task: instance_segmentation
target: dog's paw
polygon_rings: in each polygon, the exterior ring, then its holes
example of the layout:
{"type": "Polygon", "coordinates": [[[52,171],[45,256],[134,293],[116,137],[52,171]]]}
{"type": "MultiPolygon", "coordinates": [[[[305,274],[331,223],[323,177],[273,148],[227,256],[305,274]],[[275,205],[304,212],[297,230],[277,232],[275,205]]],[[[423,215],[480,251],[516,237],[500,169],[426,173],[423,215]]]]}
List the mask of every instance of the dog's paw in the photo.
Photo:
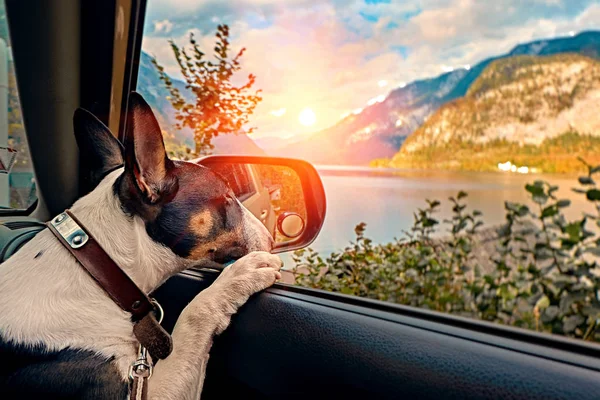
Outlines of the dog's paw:
{"type": "Polygon", "coordinates": [[[283,264],[282,260],[278,256],[262,251],[258,251],[250,253],[224,269],[214,284],[222,289],[229,295],[235,298],[236,303],[243,303],[253,294],[269,287],[274,284],[276,280],[281,279],[281,274],[280,270],[283,264]]]}

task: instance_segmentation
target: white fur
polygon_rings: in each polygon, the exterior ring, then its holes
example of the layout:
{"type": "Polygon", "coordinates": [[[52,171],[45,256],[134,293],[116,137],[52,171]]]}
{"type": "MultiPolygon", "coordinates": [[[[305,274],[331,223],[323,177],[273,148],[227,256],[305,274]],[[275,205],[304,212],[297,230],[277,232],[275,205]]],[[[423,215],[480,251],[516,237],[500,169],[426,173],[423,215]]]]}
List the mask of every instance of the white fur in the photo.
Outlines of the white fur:
{"type": "Polygon", "coordinates": [[[270,233],[263,223],[262,223],[246,208],[237,200],[241,207],[244,213],[242,222],[244,239],[250,251],[271,248],[273,240],[270,233]]]}
{"type": "MultiPolygon", "coordinates": [[[[121,310],[89,276],[48,230],[43,230],[0,267],[0,333],[4,339],[30,345],[43,344],[53,351],[71,347],[90,350],[107,357],[113,357],[122,376],[126,380],[129,367],[136,357],[137,343],[133,333],[129,314],[121,310]]],[[[273,284],[280,276],[281,261],[278,257],[262,252],[255,252],[244,257],[226,269],[210,288],[198,295],[182,313],[173,332],[174,351],[168,358],[158,363],[154,374],[150,381],[150,397],[160,399],[198,399],[204,377],[204,372],[213,336],[223,331],[229,323],[230,317],[252,294],[273,284]]],[[[190,266],[190,261],[177,256],[168,248],[152,240],[147,234],[142,220],[137,217],[131,218],[124,214],[112,188],[117,177],[123,172],[119,169],[108,175],[93,192],[79,200],[70,208],[73,213],[91,233],[105,250],[142,290],[149,293],[174,274],[190,266]]],[[[267,244],[264,227],[255,217],[245,216],[244,232],[253,249],[259,249],[267,244]]]]}

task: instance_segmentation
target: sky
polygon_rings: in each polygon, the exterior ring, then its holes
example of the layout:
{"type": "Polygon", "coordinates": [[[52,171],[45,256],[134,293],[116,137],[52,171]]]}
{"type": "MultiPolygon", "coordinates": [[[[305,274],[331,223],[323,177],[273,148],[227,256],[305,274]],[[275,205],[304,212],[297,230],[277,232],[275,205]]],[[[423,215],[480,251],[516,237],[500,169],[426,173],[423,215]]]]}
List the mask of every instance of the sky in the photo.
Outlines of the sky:
{"type": "Polygon", "coordinates": [[[251,72],[257,76],[255,87],[263,90],[263,99],[250,122],[258,129],[252,137],[287,137],[307,134],[332,126],[344,116],[384,97],[391,90],[413,80],[436,76],[454,68],[466,68],[488,57],[508,52],[517,44],[539,39],[573,35],[583,30],[600,29],[600,0],[401,0],[149,0],[142,49],[155,57],[175,79],[181,75],[167,40],[171,39],[180,45],[187,45],[190,31],[194,33],[201,48],[209,52],[214,47],[217,24],[229,24],[233,50],[248,48],[242,59],[240,82],[251,72]]]}

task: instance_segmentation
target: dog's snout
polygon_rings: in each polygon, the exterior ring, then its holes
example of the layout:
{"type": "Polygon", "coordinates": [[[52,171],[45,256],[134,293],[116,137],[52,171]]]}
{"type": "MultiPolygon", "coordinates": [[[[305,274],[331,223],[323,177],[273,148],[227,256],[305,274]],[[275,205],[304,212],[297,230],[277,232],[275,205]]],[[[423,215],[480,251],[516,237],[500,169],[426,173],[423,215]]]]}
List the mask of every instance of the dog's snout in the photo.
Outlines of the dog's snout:
{"type": "MultiPolygon", "coordinates": [[[[263,251],[270,252],[273,248],[275,244],[275,242],[271,235],[269,234],[268,230],[264,229],[265,236],[262,239],[263,243],[259,244],[257,248],[250,250],[253,251],[263,251]]],[[[261,234],[263,233],[262,231],[261,234]]]]}
{"type": "Polygon", "coordinates": [[[271,235],[268,231],[264,225],[257,220],[257,223],[253,223],[250,227],[246,226],[244,230],[245,232],[246,240],[249,252],[256,251],[263,251],[270,252],[274,246],[274,241],[271,235]]]}
{"type": "Polygon", "coordinates": [[[243,230],[244,238],[248,248],[248,252],[257,251],[263,251],[270,252],[274,246],[274,239],[265,226],[248,210],[242,206],[244,212],[243,225],[243,230]]]}

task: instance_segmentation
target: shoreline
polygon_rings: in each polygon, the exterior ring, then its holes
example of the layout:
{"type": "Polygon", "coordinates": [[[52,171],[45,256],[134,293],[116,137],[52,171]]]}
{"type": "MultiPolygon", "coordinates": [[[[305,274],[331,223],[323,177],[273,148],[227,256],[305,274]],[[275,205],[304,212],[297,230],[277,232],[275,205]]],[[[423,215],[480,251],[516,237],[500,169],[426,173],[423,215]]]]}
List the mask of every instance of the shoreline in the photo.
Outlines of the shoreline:
{"type": "Polygon", "coordinates": [[[503,171],[484,171],[443,169],[429,168],[403,168],[381,167],[375,167],[360,165],[333,165],[313,164],[321,176],[372,176],[393,177],[405,175],[417,175],[428,176],[448,174],[465,174],[463,175],[475,174],[480,176],[487,174],[496,176],[519,177],[546,177],[558,179],[576,179],[580,176],[586,174],[585,171],[566,173],[554,173],[536,172],[522,173],[503,171]]]}

